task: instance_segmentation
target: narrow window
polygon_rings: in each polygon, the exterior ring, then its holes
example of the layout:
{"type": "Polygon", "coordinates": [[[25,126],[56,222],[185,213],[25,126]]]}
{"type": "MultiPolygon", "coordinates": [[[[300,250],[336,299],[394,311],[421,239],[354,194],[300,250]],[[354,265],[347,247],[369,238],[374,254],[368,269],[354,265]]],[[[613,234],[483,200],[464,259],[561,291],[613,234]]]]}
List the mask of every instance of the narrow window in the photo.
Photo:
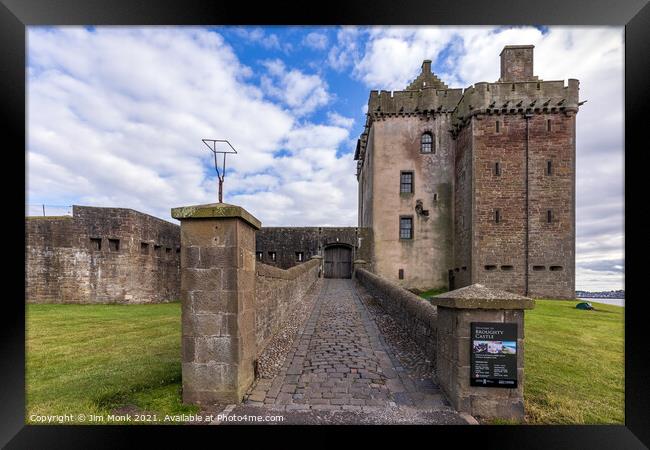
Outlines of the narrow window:
{"type": "Polygon", "coordinates": [[[459,272],[460,270],[458,267],[454,269],[455,272],[459,272]]]}
{"type": "Polygon", "coordinates": [[[513,266],[511,265],[502,265],[501,268],[502,271],[511,271],[513,270],[513,266]]]}
{"type": "Polygon", "coordinates": [[[270,259],[275,262],[276,260],[276,252],[268,252],[270,259]]]}
{"type": "Polygon", "coordinates": [[[551,119],[547,119],[547,132],[550,132],[551,130],[551,119]]]}
{"type": "Polygon", "coordinates": [[[156,256],[160,256],[161,254],[161,245],[154,245],[154,252],[156,256]]]}
{"type": "Polygon", "coordinates": [[[549,160],[547,161],[546,174],[547,175],[552,175],[552,162],[553,161],[549,160]]]}
{"type": "Polygon", "coordinates": [[[433,143],[432,134],[428,132],[421,135],[421,152],[424,153],[432,153],[433,151],[433,143]]]}
{"type": "Polygon", "coordinates": [[[494,175],[496,176],[500,176],[501,174],[501,169],[500,164],[499,162],[495,162],[494,165],[494,175]]]}
{"type": "Polygon", "coordinates": [[[501,216],[500,209],[495,209],[494,216],[495,223],[500,223],[501,219],[501,216]]]}
{"type": "Polygon", "coordinates": [[[400,177],[400,193],[412,193],[413,191],[413,172],[401,172],[400,177]]]}
{"type": "Polygon", "coordinates": [[[495,270],[497,266],[495,265],[485,265],[484,267],[486,271],[491,271],[495,270]]]}
{"type": "Polygon", "coordinates": [[[165,249],[165,253],[168,258],[171,254],[171,249],[170,247],[166,247],[165,249]]]}
{"type": "Polygon", "coordinates": [[[404,271],[403,269],[399,269],[398,272],[398,277],[400,280],[404,279],[404,271]]]}
{"type": "Polygon", "coordinates": [[[540,87],[540,82],[537,82],[536,89],[539,90],[541,86],[540,87]]]}
{"type": "Polygon", "coordinates": [[[149,252],[149,244],[145,242],[141,242],[141,244],[140,248],[141,254],[147,255],[149,252]]]}
{"type": "Polygon", "coordinates": [[[515,91],[515,84],[513,83],[511,87],[511,90],[514,91],[515,91]]]}
{"type": "Polygon", "coordinates": [[[119,245],[120,241],[117,239],[108,239],[109,249],[109,251],[114,252],[119,252],[119,245]]]}
{"type": "Polygon", "coordinates": [[[400,220],[400,239],[412,239],[413,235],[412,224],[412,218],[410,217],[401,217],[400,220]]]}
{"type": "Polygon", "coordinates": [[[304,256],[303,252],[296,252],[296,261],[299,262],[303,262],[304,256]]]}
{"type": "Polygon", "coordinates": [[[550,266],[549,269],[551,271],[562,271],[563,269],[563,267],[561,266],[550,266]]]}
{"type": "Polygon", "coordinates": [[[256,252],[256,256],[258,261],[262,261],[263,256],[263,252],[256,252]]]}
{"type": "Polygon", "coordinates": [[[547,223],[551,223],[553,218],[552,210],[548,209],[550,210],[547,210],[547,215],[546,213],[547,219],[547,223]]]}
{"type": "Polygon", "coordinates": [[[496,129],[496,133],[499,133],[500,129],[500,121],[497,120],[496,122],[496,126],[495,124],[496,128],[494,129],[496,129]]]}
{"type": "Polygon", "coordinates": [[[532,269],[534,270],[532,271],[543,271],[545,270],[545,266],[541,265],[534,265],[532,269]]]}
{"type": "Polygon", "coordinates": [[[176,253],[179,254],[180,254],[181,250],[181,248],[182,247],[178,246],[176,248],[176,253]]]}
{"type": "Polygon", "coordinates": [[[97,251],[101,250],[101,238],[90,238],[91,250],[95,250],[97,251]]]}
{"type": "Polygon", "coordinates": [[[467,269],[467,267],[466,266],[462,266],[462,271],[466,271],[467,269]]]}
{"type": "Polygon", "coordinates": [[[439,194],[435,193],[433,195],[433,201],[436,202],[438,201],[438,195],[439,194]]]}

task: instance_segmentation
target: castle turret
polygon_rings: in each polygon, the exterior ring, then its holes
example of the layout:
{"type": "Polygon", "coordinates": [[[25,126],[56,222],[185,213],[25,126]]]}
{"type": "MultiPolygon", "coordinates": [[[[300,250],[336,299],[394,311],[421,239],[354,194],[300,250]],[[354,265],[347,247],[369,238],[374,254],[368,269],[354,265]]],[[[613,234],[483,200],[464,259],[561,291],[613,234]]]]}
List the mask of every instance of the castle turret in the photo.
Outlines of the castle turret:
{"type": "Polygon", "coordinates": [[[538,79],[533,74],[533,45],[512,45],[505,46],[500,55],[501,61],[501,73],[499,81],[503,82],[514,81],[530,81],[538,79]]]}

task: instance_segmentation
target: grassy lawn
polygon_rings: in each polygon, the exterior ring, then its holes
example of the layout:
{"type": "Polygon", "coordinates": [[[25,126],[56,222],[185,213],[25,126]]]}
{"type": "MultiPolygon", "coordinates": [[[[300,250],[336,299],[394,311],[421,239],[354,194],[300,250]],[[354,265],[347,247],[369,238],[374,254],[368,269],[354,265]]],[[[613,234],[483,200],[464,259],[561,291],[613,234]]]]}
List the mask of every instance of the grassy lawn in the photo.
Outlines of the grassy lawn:
{"type": "MultiPolygon", "coordinates": [[[[580,301],[537,300],[535,308],[525,312],[525,371],[524,398],[527,417],[526,423],[539,424],[624,424],[624,308],[589,301],[596,309],[592,311],[579,310],[574,307],[580,301]]],[[[420,294],[424,299],[439,294],[445,290],[432,289],[420,294]]],[[[502,421],[493,421],[489,423],[509,423],[502,421]]]]}
{"type": "Polygon", "coordinates": [[[448,289],[444,287],[440,288],[436,288],[430,289],[419,294],[422,298],[428,299],[431,297],[435,296],[448,291],[448,289]]]}
{"type": "Polygon", "coordinates": [[[535,309],[525,312],[525,405],[529,423],[554,424],[624,424],[624,307],[591,302],[596,309],[592,311],[575,310],[576,301],[537,300],[535,309]]]}
{"type": "Polygon", "coordinates": [[[130,408],[160,415],[198,412],[196,407],[182,405],[180,396],[181,376],[180,353],[180,303],[149,305],[27,305],[27,339],[26,348],[27,420],[31,414],[53,415],[64,414],[97,414],[106,416],[118,408],[130,408]]]}
{"type": "MultiPolygon", "coordinates": [[[[199,408],[181,405],[180,328],[180,303],[152,305],[27,305],[27,415],[84,414],[107,415],[125,407],[161,416],[196,413],[199,408]]],[[[597,310],[585,311],[575,309],[576,301],[537,300],[535,309],[526,312],[525,347],[526,378],[525,383],[525,400],[528,424],[624,424],[624,308],[591,302],[597,310]]],[[[434,294],[427,290],[422,296],[434,294]]]]}

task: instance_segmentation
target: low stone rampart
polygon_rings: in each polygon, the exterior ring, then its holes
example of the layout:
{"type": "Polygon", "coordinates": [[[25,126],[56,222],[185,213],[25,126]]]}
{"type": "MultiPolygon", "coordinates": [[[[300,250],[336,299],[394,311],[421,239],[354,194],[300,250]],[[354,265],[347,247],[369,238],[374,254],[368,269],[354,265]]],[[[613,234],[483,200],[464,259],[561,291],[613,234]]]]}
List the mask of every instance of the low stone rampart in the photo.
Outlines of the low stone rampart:
{"type": "Polygon", "coordinates": [[[374,298],[378,300],[383,308],[409,335],[420,347],[433,364],[436,360],[437,324],[437,308],[425,300],[387,280],[368,271],[357,267],[355,271],[355,277],[374,298]]]}
{"type": "Polygon", "coordinates": [[[256,345],[258,354],[262,351],[270,339],[281,327],[285,322],[292,308],[307,292],[318,278],[321,259],[317,257],[287,270],[281,269],[258,262],[256,263],[255,302],[255,315],[256,345]]]}

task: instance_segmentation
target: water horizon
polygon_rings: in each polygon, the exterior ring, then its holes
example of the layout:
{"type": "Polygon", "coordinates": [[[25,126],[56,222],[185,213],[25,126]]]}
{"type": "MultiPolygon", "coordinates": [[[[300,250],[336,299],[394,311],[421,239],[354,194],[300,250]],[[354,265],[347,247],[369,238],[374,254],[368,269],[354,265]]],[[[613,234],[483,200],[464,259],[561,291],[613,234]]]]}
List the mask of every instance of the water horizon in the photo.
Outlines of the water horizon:
{"type": "Polygon", "coordinates": [[[623,307],[625,306],[625,299],[623,298],[578,298],[578,300],[580,300],[588,302],[594,302],[623,307]]]}

